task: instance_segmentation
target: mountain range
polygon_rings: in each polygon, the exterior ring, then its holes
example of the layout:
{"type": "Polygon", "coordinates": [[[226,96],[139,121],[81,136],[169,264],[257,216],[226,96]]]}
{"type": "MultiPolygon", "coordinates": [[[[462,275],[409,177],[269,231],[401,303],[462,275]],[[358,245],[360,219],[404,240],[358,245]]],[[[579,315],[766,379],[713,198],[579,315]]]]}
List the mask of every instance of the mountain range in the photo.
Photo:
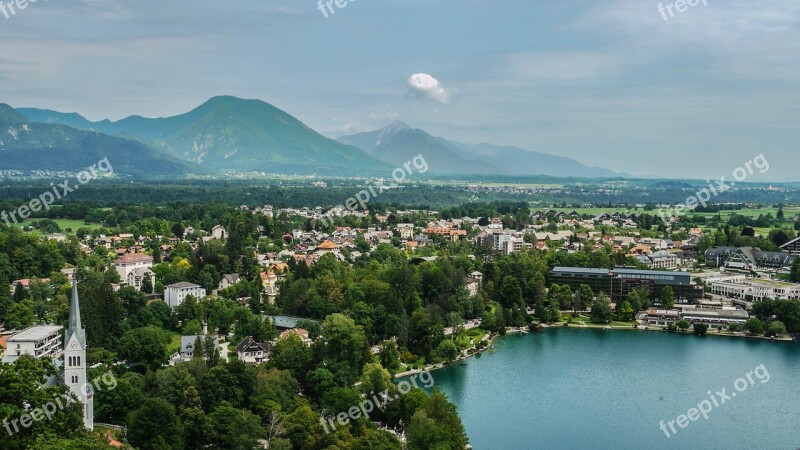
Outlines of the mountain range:
{"type": "Polygon", "coordinates": [[[485,174],[526,176],[535,175],[549,175],[559,177],[616,177],[625,175],[595,167],[589,167],[569,158],[531,151],[511,146],[500,146],[489,144],[465,144],[433,136],[422,130],[413,128],[402,122],[396,121],[384,128],[375,131],[345,136],[338,138],[340,142],[357,147],[369,154],[397,166],[418,154],[423,154],[431,169],[431,173],[450,174],[485,174]]]}
{"type": "Polygon", "coordinates": [[[19,110],[32,121],[61,124],[139,140],[169,155],[213,170],[280,173],[329,173],[346,172],[355,173],[365,170],[391,170],[388,164],[366,155],[360,150],[322,136],[292,116],[269,104],[259,100],[245,100],[227,96],[213,98],[188,113],[166,118],[148,118],[133,116],[114,122],[105,120],[94,123],[76,114],[66,114],[53,111],[26,108],[19,110]]]}
{"type": "Polygon", "coordinates": [[[139,178],[165,178],[207,174],[205,169],[166,155],[140,142],[112,136],[92,131],[85,131],[59,124],[45,123],[32,123],[24,116],[6,104],[0,104],[0,170],[35,171],[56,171],[79,172],[107,158],[115,174],[139,178]]]}
{"type": "Polygon", "coordinates": [[[331,139],[323,136],[289,114],[261,100],[247,100],[221,95],[211,99],[187,113],[165,118],[128,117],[118,121],[91,121],[78,114],[31,108],[14,109],[4,104],[0,110],[0,169],[47,169],[84,167],[108,155],[112,165],[117,158],[125,175],[137,177],[179,177],[195,175],[216,175],[232,172],[258,172],[308,175],[384,175],[420,154],[424,156],[433,175],[467,174],[490,175],[549,175],[557,177],[616,177],[621,175],[606,169],[588,167],[572,159],[512,147],[487,144],[464,144],[438,137],[400,122],[395,122],[379,130],[331,139]]]}

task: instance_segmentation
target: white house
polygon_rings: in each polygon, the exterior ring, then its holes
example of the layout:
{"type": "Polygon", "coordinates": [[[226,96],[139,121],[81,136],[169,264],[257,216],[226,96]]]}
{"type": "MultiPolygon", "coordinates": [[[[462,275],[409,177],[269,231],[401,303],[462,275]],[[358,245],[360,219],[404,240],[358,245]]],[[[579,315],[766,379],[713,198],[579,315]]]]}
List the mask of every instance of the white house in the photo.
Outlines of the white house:
{"type": "Polygon", "coordinates": [[[128,286],[134,287],[137,291],[141,291],[143,282],[147,277],[150,281],[150,286],[153,287],[155,286],[155,274],[150,268],[144,267],[140,267],[130,271],[126,280],[125,280],[128,286]]]}
{"type": "Polygon", "coordinates": [[[212,238],[222,240],[227,238],[228,234],[224,227],[221,226],[221,225],[217,225],[212,228],[212,238]]]}
{"type": "Polygon", "coordinates": [[[272,344],[269,342],[257,342],[250,336],[248,336],[240,343],[236,347],[238,359],[246,363],[257,364],[267,362],[272,349],[272,344]]]}
{"type": "Polygon", "coordinates": [[[409,240],[414,238],[414,225],[410,223],[399,223],[396,227],[401,239],[409,240]]]}
{"type": "Polygon", "coordinates": [[[219,349],[219,336],[215,335],[213,337],[213,348],[211,349],[206,348],[206,335],[192,335],[190,336],[181,336],[181,348],[179,352],[180,361],[183,362],[190,361],[192,358],[195,348],[194,348],[199,336],[204,352],[208,355],[209,351],[212,352],[219,349]]]}
{"type": "Polygon", "coordinates": [[[197,300],[204,298],[206,295],[206,290],[200,286],[192,283],[184,282],[179,282],[165,287],[164,294],[164,300],[170,308],[174,308],[180,305],[188,295],[193,295],[197,300]]]}
{"type": "Polygon", "coordinates": [[[115,268],[119,274],[122,280],[127,280],[130,272],[140,268],[152,268],[153,264],[153,259],[152,257],[142,253],[130,253],[122,256],[115,261],[115,268]]]}
{"type": "Polygon", "coordinates": [[[224,274],[218,286],[218,290],[223,290],[228,288],[240,282],[242,278],[237,274],[224,274]]]}

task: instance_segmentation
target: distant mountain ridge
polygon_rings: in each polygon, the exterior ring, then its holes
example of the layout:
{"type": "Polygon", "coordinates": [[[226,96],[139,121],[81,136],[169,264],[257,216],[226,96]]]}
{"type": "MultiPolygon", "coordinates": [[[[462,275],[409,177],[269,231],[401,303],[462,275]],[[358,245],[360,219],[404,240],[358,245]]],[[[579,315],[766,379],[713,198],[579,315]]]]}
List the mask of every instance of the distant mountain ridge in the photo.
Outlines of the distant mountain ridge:
{"type": "Polygon", "coordinates": [[[430,167],[430,173],[437,174],[494,174],[503,173],[499,167],[472,159],[462,154],[459,149],[448,142],[432,136],[422,130],[412,128],[402,122],[397,121],[382,129],[339,138],[339,142],[357,147],[374,157],[398,167],[421,153],[430,167]]]}
{"type": "Polygon", "coordinates": [[[140,142],[120,138],[92,131],[84,131],[60,124],[31,122],[19,112],[6,104],[0,104],[0,170],[39,171],[56,171],[79,172],[107,157],[115,174],[145,179],[154,178],[183,177],[194,174],[202,175],[207,174],[206,170],[163,154],[140,142]]]}
{"type": "Polygon", "coordinates": [[[139,139],[172,156],[216,170],[257,171],[280,173],[348,172],[355,173],[365,170],[390,170],[389,165],[366,154],[357,148],[345,145],[320,135],[294,117],[261,100],[245,100],[228,96],[220,96],[211,99],[188,113],[165,118],[148,118],[133,116],[114,122],[109,121],[91,122],[76,114],[65,114],[52,111],[25,108],[21,110],[32,120],[50,123],[70,124],[79,128],[139,139]]]}
{"type": "Polygon", "coordinates": [[[340,137],[339,142],[358,147],[367,153],[392,164],[400,164],[417,154],[422,153],[429,164],[431,173],[438,174],[488,174],[525,176],[536,175],[547,175],[559,177],[612,177],[627,176],[607,169],[586,166],[570,158],[532,151],[510,146],[499,146],[491,144],[465,144],[433,136],[422,130],[413,128],[402,122],[396,121],[379,130],[340,137]]]}
{"type": "Polygon", "coordinates": [[[579,177],[598,178],[628,176],[607,169],[587,166],[570,158],[513,147],[488,144],[466,144],[437,137],[398,121],[378,130],[341,137],[335,140],[324,137],[287,113],[261,100],[246,100],[228,96],[214,97],[187,113],[165,118],[148,118],[134,115],[118,121],[105,120],[93,122],[76,113],[63,113],[46,109],[20,108],[6,119],[18,122],[23,119],[35,123],[66,126],[87,132],[101,133],[129,141],[134,140],[165,155],[198,165],[210,173],[221,171],[333,175],[375,175],[388,172],[420,154],[424,156],[432,174],[457,175],[479,175],[579,177]]]}

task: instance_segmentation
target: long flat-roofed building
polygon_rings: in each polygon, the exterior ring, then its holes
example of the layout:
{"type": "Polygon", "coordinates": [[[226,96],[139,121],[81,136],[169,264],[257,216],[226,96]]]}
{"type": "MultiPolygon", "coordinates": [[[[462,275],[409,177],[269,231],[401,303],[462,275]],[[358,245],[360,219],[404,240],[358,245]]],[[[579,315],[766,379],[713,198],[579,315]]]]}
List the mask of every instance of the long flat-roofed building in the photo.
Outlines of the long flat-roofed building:
{"type": "Polygon", "coordinates": [[[751,302],[776,299],[791,300],[800,300],[800,284],[761,279],[750,278],[741,275],[737,276],[721,277],[709,280],[710,287],[713,294],[720,295],[729,298],[751,302]]]}
{"type": "Polygon", "coordinates": [[[550,272],[550,282],[561,285],[567,284],[575,291],[582,283],[590,286],[595,294],[604,293],[610,296],[613,302],[620,302],[627,298],[628,294],[636,288],[644,288],[649,290],[651,299],[658,298],[663,288],[670,285],[673,289],[676,303],[694,303],[702,299],[703,292],[701,287],[692,284],[690,272],[642,270],[620,267],[611,270],[607,269],[556,267],[550,272]]]}
{"type": "Polygon", "coordinates": [[[602,292],[610,296],[612,292],[612,285],[613,275],[609,269],[586,268],[556,267],[550,272],[550,281],[555,284],[564,285],[569,285],[573,291],[579,288],[580,285],[585,284],[589,286],[596,295],[602,292]]]}
{"type": "Polygon", "coordinates": [[[666,326],[670,323],[676,323],[681,320],[684,319],[691,323],[699,323],[706,324],[715,328],[726,328],[729,324],[734,323],[744,325],[750,316],[747,311],[740,309],[725,308],[723,309],[710,309],[702,308],[688,307],[681,310],[667,310],[654,308],[650,308],[641,318],[646,321],[649,325],[662,326],[666,326]]]}
{"type": "Polygon", "coordinates": [[[6,353],[2,361],[4,363],[14,363],[21,355],[30,355],[38,359],[46,357],[57,358],[63,353],[62,333],[63,327],[54,325],[48,325],[46,326],[34,326],[21,331],[13,335],[7,339],[7,348],[6,353]]]}
{"type": "Polygon", "coordinates": [[[164,302],[171,308],[175,308],[181,304],[188,295],[192,295],[198,300],[200,300],[206,296],[206,290],[200,286],[189,282],[179,282],[165,287],[164,294],[164,302]]]}

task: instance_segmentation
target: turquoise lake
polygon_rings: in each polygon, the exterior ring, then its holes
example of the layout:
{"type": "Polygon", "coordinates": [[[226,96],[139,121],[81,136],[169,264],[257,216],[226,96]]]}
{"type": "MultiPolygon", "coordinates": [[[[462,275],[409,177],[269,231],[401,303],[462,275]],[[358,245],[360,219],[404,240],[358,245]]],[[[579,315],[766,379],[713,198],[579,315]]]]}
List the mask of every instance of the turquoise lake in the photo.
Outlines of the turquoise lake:
{"type": "Polygon", "coordinates": [[[436,384],[457,407],[472,445],[476,450],[527,449],[773,449],[794,450],[800,448],[800,344],[710,336],[705,337],[641,331],[550,328],[541,333],[507,335],[495,340],[493,351],[432,373],[436,384]],[[668,422],[686,414],[705,400],[701,408],[712,410],[695,421],[684,419],[685,429],[674,421],[675,434],[669,428],[668,422]],[[660,428],[660,421],[664,421],[670,437],[660,428]],[[745,377],[751,371],[752,384],[745,377]]]}

